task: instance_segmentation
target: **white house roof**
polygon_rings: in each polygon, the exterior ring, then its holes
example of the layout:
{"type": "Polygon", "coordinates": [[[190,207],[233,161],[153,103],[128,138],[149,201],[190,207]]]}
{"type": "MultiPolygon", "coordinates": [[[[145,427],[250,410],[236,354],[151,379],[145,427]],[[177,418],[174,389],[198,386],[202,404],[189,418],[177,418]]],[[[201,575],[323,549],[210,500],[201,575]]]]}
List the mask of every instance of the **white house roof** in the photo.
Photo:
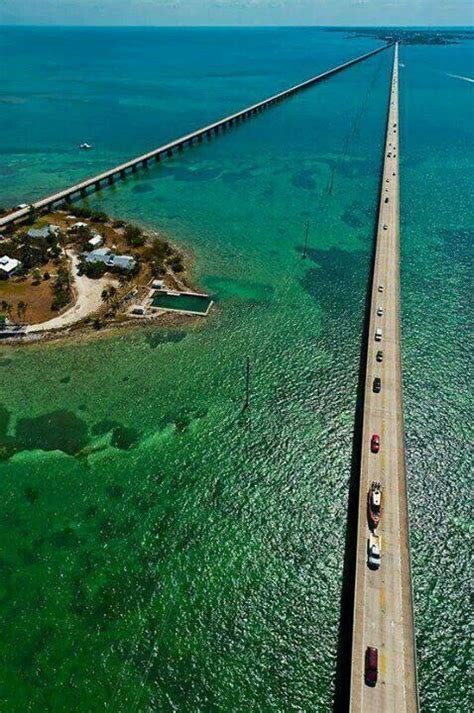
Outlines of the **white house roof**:
{"type": "Polygon", "coordinates": [[[75,223],[68,228],[71,229],[78,229],[82,227],[88,227],[88,224],[84,222],[77,222],[75,223]]]}
{"type": "Polygon", "coordinates": [[[88,244],[94,247],[97,247],[103,244],[103,238],[99,235],[97,234],[88,241],[88,244]]]}
{"type": "Polygon", "coordinates": [[[20,261],[14,258],[10,258],[9,256],[5,255],[2,257],[0,257],[0,269],[5,273],[10,274],[21,265],[20,261]]]}

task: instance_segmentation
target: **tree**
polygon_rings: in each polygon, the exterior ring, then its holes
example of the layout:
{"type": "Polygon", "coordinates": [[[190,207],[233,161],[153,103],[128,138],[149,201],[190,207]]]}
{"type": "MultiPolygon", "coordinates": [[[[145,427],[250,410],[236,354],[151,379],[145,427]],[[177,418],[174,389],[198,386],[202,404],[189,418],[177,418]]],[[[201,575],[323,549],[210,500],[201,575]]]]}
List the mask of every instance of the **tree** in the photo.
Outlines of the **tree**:
{"type": "Polygon", "coordinates": [[[3,311],[6,312],[7,316],[10,317],[11,317],[12,308],[11,304],[7,301],[6,300],[2,300],[1,304],[2,308],[3,311]]]}
{"type": "Polygon", "coordinates": [[[106,304],[113,303],[116,301],[117,293],[118,291],[114,285],[108,285],[101,291],[101,297],[102,301],[106,304]]]}
{"type": "Polygon", "coordinates": [[[141,229],[137,226],[132,225],[128,224],[125,229],[124,235],[128,245],[132,247],[140,247],[144,245],[146,239],[141,229]]]}
{"type": "Polygon", "coordinates": [[[28,216],[27,220],[29,224],[33,224],[38,218],[38,212],[34,205],[30,205],[29,207],[28,216]]]}
{"type": "Polygon", "coordinates": [[[25,317],[28,306],[24,301],[19,301],[17,305],[17,315],[19,320],[22,321],[25,317]]]}

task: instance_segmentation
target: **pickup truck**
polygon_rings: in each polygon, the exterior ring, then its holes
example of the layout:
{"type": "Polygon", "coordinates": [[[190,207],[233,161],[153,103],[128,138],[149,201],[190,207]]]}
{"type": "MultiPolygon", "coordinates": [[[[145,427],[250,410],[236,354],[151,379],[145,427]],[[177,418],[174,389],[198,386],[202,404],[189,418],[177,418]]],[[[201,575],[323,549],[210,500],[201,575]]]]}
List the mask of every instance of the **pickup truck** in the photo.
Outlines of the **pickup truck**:
{"type": "Polygon", "coordinates": [[[381,560],[382,539],[380,535],[376,535],[371,533],[368,539],[368,558],[367,563],[369,568],[375,570],[379,569],[381,560]]]}

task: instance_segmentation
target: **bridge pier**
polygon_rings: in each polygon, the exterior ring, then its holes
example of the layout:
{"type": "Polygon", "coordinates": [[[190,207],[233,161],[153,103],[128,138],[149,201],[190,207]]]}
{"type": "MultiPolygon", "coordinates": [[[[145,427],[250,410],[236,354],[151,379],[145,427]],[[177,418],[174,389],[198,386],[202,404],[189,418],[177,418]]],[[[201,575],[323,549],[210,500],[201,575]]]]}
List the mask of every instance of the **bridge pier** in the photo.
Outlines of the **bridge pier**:
{"type": "Polygon", "coordinates": [[[94,184],[95,190],[97,191],[101,189],[101,182],[100,180],[96,180],[94,184]]]}
{"type": "Polygon", "coordinates": [[[80,196],[84,198],[85,197],[87,196],[87,190],[86,188],[82,188],[80,191],[80,196]]]}
{"type": "Polygon", "coordinates": [[[126,172],[123,168],[120,172],[120,176],[122,179],[126,177],[126,172]]]}
{"type": "Polygon", "coordinates": [[[113,185],[114,181],[114,176],[112,175],[110,176],[109,176],[107,180],[109,185],[113,185]]]}
{"type": "Polygon", "coordinates": [[[155,156],[155,160],[156,162],[160,162],[161,160],[160,154],[158,152],[155,156]]]}
{"type": "Polygon", "coordinates": [[[173,151],[170,147],[167,151],[167,155],[168,157],[172,157],[173,155],[173,151]]]}

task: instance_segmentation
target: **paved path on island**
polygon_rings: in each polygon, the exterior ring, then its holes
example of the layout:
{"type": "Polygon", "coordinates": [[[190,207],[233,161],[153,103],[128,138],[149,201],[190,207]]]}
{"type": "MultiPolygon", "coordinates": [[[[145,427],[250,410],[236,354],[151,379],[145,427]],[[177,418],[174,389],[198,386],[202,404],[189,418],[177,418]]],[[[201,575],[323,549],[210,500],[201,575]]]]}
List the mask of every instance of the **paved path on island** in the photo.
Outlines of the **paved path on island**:
{"type": "Polygon", "coordinates": [[[400,343],[399,212],[398,43],[395,49],[379,215],[368,340],[367,365],[364,405],[355,588],[350,707],[351,713],[417,713],[418,703],[409,544],[405,462],[400,343]],[[382,557],[380,569],[373,571],[367,567],[367,543],[369,532],[367,517],[367,494],[372,481],[381,481],[383,489],[384,510],[377,532],[382,538],[382,557]],[[378,648],[378,681],[373,689],[364,683],[365,651],[368,646],[378,648]],[[379,434],[381,445],[379,454],[370,453],[371,434],[379,434]],[[379,394],[373,393],[373,381],[375,376],[381,377],[382,389],[379,394]],[[374,336],[377,327],[383,330],[382,340],[376,343],[374,336]],[[383,363],[376,362],[377,350],[383,350],[383,363]],[[379,308],[383,308],[383,316],[376,316],[379,308]]]}
{"type": "MultiPolygon", "coordinates": [[[[146,167],[151,160],[160,161],[162,157],[171,156],[175,150],[181,150],[187,145],[192,145],[195,141],[202,142],[205,137],[209,139],[221,130],[248,119],[254,115],[346,69],[386,49],[392,45],[387,44],[326,71],[305,81],[213,123],[137,157],[63,190],[39,200],[31,204],[37,211],[44,211],[51,210],[54,205],[69,200],[74,196],[85,196],[88,189],[99,189],[103,183],[108,184],[113,184],[115,179],[124,178],[129,171],[135,172],[139,167],[146,167]]],[[[27,217],[30,211],[30,206],[15,210],[0,218],[0,228],[27,217]]]]}
{"type": "Polygon", "coordinates": [[[26,333],[29,334],[54,330],[64,328],[73,325],[97,311],[103,305],[102,296],[102,292],[105,287],[112,284],[117,285],[117,281],[113,278],[107,277],[108,278],[91,279],[84,275],[78,275],[79,256],[74,253],[67,253],[71,263],[71,275],[73,278],[73,282],[75,294],[75,303],[60,315],[41,323],[26,326],[26,333]]]}

